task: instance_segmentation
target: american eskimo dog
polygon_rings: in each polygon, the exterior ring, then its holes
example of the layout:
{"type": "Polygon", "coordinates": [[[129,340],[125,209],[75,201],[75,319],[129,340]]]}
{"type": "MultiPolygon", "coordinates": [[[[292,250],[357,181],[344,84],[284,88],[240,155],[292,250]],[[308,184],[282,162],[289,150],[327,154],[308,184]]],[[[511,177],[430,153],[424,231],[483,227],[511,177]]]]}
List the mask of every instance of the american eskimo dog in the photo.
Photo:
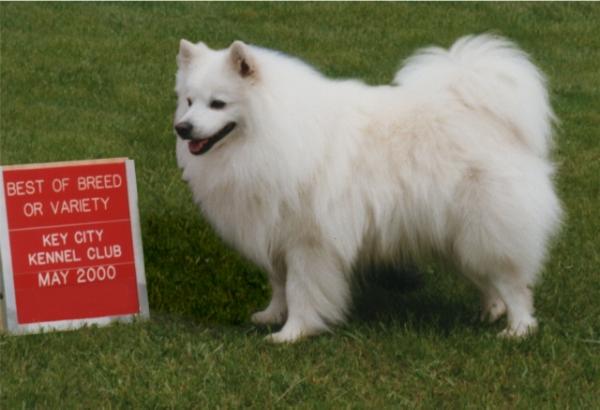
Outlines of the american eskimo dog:
{"type": "Polygon", "coordinates": [[[532,289],[543,264],[550,238],[559,226],[561,207],[552,183],[553,166],[549,158],[553,117],[543,76],[524,52],[507,40],[488,35],[462,37],[448,49],[426,48],[407,60],[390,85],[368,86],[359,81],[329,79],[299,59],[237,41],[222,51],[182,40],[177,58],[175,131],[177,160],[203,214],[225,240],[268,273],[273,297],[266,309],[251,316],[256,324],[283,324],[282,329],[268,337],[275,342],[289,342],[327,330],[344,319],[350,306],[350,279],[360,266],[396,263],[430,254],[446,256],[481,291],[482,319],[494,321],[506,313],[508,325],[501,335],[520,338],[536,329],[532,289]]]}

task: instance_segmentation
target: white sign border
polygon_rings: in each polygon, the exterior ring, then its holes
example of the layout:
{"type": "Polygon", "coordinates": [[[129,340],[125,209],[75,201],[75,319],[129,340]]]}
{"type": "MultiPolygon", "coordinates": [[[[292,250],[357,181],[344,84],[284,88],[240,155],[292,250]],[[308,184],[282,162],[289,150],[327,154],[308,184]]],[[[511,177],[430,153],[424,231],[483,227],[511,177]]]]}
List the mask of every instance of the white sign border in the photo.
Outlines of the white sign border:
{"type": "Polygon", "coordinates": [[[127,178],[131,228],[136,272],[138,295],[138,302],[140,309],[139,316],[143,319],[149,319],[149,304],[148,300],[143,249],[139,212],[138,201],[137,183],[134,160],[127,159],[125,162],[127,178]]]}
{"type": "MultiPolygon", "coordinates": [[[[137,319],[148,320],[150,314],[148,301],[138,203],[137,185],[134,161],[130,159],[118,158],[98,161],[77,161],[47,164],[48,166],[79,166],[104,162],[124,162],[127,179],[128,197],[137,285],[139,313],[132,314],[79,319],[74,319],[23,324],[18,324],[12,264],[12,256],[10,249],[7,212],[5,199],[3,171],[12,166],[6,167],[0,166],[0,266],[1,271],[0,282],[0,291],[3,296],[0,302],[0,331],[5,331],[12,334],[19,334],[38,333],[48,331],[73,330],[89,325],[104,326],[114,322],[132,322],[137,319]]],[[[25,165],[24,167],[35,167],[25,165]]],[[[46,164],[38,164],[42,166],[46,164]]]]}

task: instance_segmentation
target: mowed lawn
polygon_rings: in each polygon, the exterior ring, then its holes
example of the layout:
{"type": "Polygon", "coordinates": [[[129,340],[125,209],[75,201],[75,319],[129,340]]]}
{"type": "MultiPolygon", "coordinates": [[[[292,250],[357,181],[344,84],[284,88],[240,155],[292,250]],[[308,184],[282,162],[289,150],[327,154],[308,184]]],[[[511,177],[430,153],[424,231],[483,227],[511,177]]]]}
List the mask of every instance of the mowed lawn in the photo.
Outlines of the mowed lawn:
{"type": "Polygon", "coordinates": [[[0,408],[194,407],[319,408],[600,408],[600,5],[589,3],[529,4],[260,3],[0,4],[0,163],[7,164],[128,156],[136,162],[146,269],[152,318],[149,322],[20,337],[0,335],[0,408]],[[461,35],[489,31],[505,35],[518,42],[548,75],[553,105],[560,120],[554,156],[558,165],[557,186],[568,216],[554,245],[541,282],[535,290],[540,333],[519,343],[495,338],[505,323],[490,325],[478,323],[478,297],[475,290],[439,261],[412,273],[384,276],[358,289],[355,313],[348,324],[329,334],[292,345],[275,346],[262,341],[268,330],[252,327],[248,316],[268,302],[269,290],[263,273],[222,244],[197,211],[175,165],[173,130],[175,56],[181,37],[220,48],[240,39],[300,56],[333,78],[358,77],[371,84],[390,82],[401,61],[417,48],[435,43],[447,46],[461,35]]]}

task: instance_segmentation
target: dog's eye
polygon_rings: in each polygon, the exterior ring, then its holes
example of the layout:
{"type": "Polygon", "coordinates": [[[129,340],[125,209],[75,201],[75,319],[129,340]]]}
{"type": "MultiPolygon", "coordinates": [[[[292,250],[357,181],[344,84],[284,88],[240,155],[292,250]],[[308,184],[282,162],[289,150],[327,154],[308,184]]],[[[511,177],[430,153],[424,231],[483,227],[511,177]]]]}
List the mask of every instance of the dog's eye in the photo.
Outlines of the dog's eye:
{"type": "Polygon", "coordinates": [[[187,98],[188,107],[189,106],[193,105],[192,104],[192,100],[189,98],[187,98]]]}
{"type": "Polygon", "coordinates": [[[224,101],[220,100],[212,100],[209,105],[211,109],[223,109],[226,105],[226,103],[224,101]]]}

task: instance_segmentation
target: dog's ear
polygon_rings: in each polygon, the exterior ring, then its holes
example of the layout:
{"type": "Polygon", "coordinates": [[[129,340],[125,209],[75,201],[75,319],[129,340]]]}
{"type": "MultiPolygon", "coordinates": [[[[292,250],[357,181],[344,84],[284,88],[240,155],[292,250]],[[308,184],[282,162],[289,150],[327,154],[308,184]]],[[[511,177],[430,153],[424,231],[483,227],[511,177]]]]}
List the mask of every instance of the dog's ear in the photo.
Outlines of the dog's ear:
{"type": "Polygon", "coordinates": [[[230,61],[235,71],[243,78],[256,77],[256,64],[249,47],[241,41],[234,41],[230,47],[230,61]]]}
{"type": "Polygon", "coordinates": [[[202,43],[194,44],[187,40],[181,38],[180,43],[179,53],[177,56],[177,62],[179,67],[185,67],[189,65],[192,60],[200,55],[207,47],[202,43]]]}

